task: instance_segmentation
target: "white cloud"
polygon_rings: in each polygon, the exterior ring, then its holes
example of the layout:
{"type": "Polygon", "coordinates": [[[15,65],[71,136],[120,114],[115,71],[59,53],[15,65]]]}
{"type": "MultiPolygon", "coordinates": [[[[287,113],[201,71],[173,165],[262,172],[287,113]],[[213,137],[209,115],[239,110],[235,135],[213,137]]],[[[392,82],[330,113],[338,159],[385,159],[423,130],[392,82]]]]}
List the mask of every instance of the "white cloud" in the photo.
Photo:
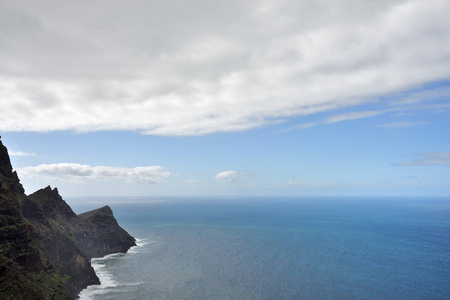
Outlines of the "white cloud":
{"type": "Polygon", "coordinates": [[[140,183],[160,183],[164,182],[164,179],[172,175],[162,167],[158,166],[150,166],[130,168],[126,168],[102,166],[93,166],[70,163],[59,163],[57,164],[43,164],[36,166],[31,166],[20,168],[17,171],[20,177],[27,178],[35,178],[48,177],[62,179],[66,179],[74,181],[79,181],[95,179],[106,180],[115,180],[128,181],[140,183]]]}
{"type": "Polygon", "coordinates": [[[284,184],[288,185],[297,186],[298,186],[302,188],[311,188],[332,187],[337,187],[335,188],[342,187],[354,187],[369,186],[368,184],[360,182],[328,182],[304,183],[294,180],[290,180],[284,184]]]}
{"type": "Polygon", "coordinates": [[[427,123],[425,122],[391,122],[393,123],[388,123],[376,126],[376,127],[393,128],[400,128],[418,126],[423,125],[427,125],[427,123]]]}
{"type": "Polygon", "coordinates": [[[350,112],[338,115],[335,115],[330,117],[325,120],[324,119],[324,123],[330,124],[345,121],[358,119],[372,117],[377,116],[381,114],[386,113],[386,111],[381,110],[379,111],[368,111],[354,112],[350,112]]]}
{"type": "MultiPolygon", "coordinates": [[[[375,103],[373,110],[357,111],[351,111],[339,114],[335,114],[320,120],[313,122],[296,125],[277,131],[280,132],[285,132],[297,129],[306,129],[314,126],[332,124],[340,122],[360,119],[374,117],[388,113],[393,117],[409,116],[413,115],[418,111],[430,110],[437,113],[447,112],[450,107],[450,104],[440,102],[446,100],[450,94],[450,87],[446,86],[439,87],[425,90],[408,92],[401,94],[395,94],[392,96],[395,100],[384,103],[375,103]],[[425,102],[434,102],[432,101],[439,102],[431,104],[425,102]]],[[[429,124],[424,122],[394,122],[376,126],[377,127],[395,128],[404,127],[408,127],[429,124]]]]}
{"type": "Polygon", "coordinates": [[[290,180],[285,184],[290,185],[300,185],[301,183],[295,180],[290,180]]]}
{"type": "Polygon", "coordinates": [[[450,23],[447,15],[450,10],[450,2],[446,0],[366,1],[349,0],[323,1],[302,0],[298,1],[280,0],[275,3],[268,0],[246,1],[196,1],[195,4],[181,1],[133,1],[101,0],[94,3],[74,1],[69,4],[60,1],[32,2],[5,0],[0,5],[0,106],[9,113],[0,115],[0,131],[39,131],[66,130],[85,131],[108,130],[136,130],[146,134],[165,135],[198,135],[216,132],[245,130],[284,121],[288,118],[363,104],[392,93],[419,87],[424,84],[450,78],[450,23]]]}
{"type": "Polygon", "coordinates": [[[183,183],[194,184],[203,184],[204,182],[204,181],[193,179],[190,179],[186,180],[182,180],[183,183]]]}
{"type": "Polygon", "coordinates": [[[241,180],[241,177],[242,173],[234,171],[225,171],[218,173],[215,177],[216,181],[223,182],[237,182],[241,180]]]}
{"type": "Polygon", "coordinates": [[[410,161],[405,162],[395,163],[392,165],[399,166],[419,166],[440,165],[450,165],[450,152],[431,152],[427,153],[422,153],[418,154],[418,158],[416,160],[410,161]]]}
{"type": "Polygon", "coordinates": [[[13,151],[8,153],[10,154],[8,155],[15,156],[36,156],[38,155],[34,153],[30,153],[19,151],[13,151]]]}
{"type": "Polygon", "coordinates": [[[319,125],[328,124],[332,124],[340,122],[359,119],[372,117],[380,115],[395,109],[390,109],[388,110],[375,110],[369,111],[349,112],[341,114],[333,115],[317,122],[305,123],[293,126],[287,129],[280,130],[280,132],[290,131],[296,129],[305,129],[319,125]]]}

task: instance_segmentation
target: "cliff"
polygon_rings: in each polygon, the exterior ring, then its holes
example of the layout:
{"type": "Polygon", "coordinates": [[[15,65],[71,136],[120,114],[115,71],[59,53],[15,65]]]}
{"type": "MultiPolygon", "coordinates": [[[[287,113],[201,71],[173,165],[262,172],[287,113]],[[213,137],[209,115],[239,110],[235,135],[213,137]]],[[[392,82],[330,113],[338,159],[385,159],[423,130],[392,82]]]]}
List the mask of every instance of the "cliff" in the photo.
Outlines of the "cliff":
{"type": "Polygon", "coordinates": [[[6,149],[0,141],[0,299],[64,299],[63,280],[56,269],[49,262],[49,257],[40,241],[33,232],[35,225],[23,216],[22,207],[26,206],[28,212],[32,202],[27,200],[16,173],[13,173],[9,157],[6,149]]]}
{"type": "Polygon", "coordinates": [[[104,207],[78,215],[84,222],[87,226],[87,230],[77,235],[78,240],[81,241],[80,246],[84,253],[90,257],[99,257],[107,255],[107,254],[120,252],[125,253],[131,246],[135,246],[135,239],[129,235],[126,231],[119,226],[110,207],[105,205],[104,207]]]}
{"type": "Polygon", "coordinates": [[[108,254],[120,252],[125,253],[130,247],[135,246],[135,239],[128,234],[125,230],[120,227],[109,206],[105,206],[95,210],[78,215],[75,214],[67,203],[60,196],[57,189],[52,190],[49,186],[29,195],[29,199],[36,204],[44,213],[51,224],[61,225],[67,235],[72,235],[71,237],[78,242],[78,245],[81,250],[89,259],[95,257],[101,257],[108,254]]]}
{"type": "Polygon", "coordinates": [[[73,299],[85,286],[100,283],[90,263],[90,258],[117,252],[126,252],[130,247],[135,245],[135,240],[119,226],[110,208],[105,207],[77,216],[59,194],[57,189],[46,187],[27,197],[17,175],[12,168],[7,150],[0,140],[0,299],[73,299]]]}
{"type": "Polygon", "coordinates": [[[90,264],[89,258],[82,251],[74,233],[71,227],[71,223],[79,221],[76,215],[58,193],[57,189],[52,190],[48,187],[33,194],[28,197],[31,202],[35,204],[36,210],[43,214],[45,219],[29,217],[29,220],[35,222],[36,231],[39,235],[40,240],[49,256],[48,258],[50,265],[57,269],[61,277],[65,278],[63,285],[64,289],[69,297],[74,297],[85,287],[92,284],[100,284],[99,280],[90,264]]]}

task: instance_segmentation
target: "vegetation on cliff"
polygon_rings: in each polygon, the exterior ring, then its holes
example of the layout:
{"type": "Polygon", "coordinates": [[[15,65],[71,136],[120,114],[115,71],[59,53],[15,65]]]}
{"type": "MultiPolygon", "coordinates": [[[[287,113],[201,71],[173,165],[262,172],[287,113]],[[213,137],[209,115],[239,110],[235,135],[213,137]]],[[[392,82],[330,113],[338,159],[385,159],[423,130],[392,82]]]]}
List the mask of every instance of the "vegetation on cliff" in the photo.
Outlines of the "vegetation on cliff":
{"type": "Polygon", "coordinates": [[[0,299],[68,299],[75,298],[80,291],[88,285],[100,283],[90,263],[90,258],[117,252],[126,252],[130,247],[135,245],[135,240],[118,225],[110,208],[105,207],[77,216],[59,194],[57,189],[44,188],[27,197],[17,175],[13,171],[7,150],[0,140],[0,299]]]}

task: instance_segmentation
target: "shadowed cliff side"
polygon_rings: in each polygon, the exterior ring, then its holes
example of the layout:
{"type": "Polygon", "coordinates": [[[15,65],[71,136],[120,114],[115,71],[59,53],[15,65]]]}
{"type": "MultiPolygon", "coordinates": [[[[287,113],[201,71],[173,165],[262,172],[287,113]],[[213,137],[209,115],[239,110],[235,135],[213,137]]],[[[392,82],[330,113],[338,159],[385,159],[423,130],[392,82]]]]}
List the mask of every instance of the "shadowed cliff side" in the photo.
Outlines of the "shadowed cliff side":
{"type": "Polygon", "coordinates": [[[125,252],[131,247],[135,245],[135,240],[118,225],[110,208],[105,207],[87,213],[82,217],[77,216],[62,198],[56,188],[52,190],[49,186],[34,193],[27,197],[16,173],[12,168],[7,150],[0,140],[0,299],[71,299],[76,298],[79,292],[89,285],[100,283],[90,263],[90,258],[118,252],[125,252]]]}
{"type": "Polygon", "coordinates": [[[110,207],[105,205],[104,207],[78,215],[88,226],[88,231],[82,235],[78,234],[78,239],[80,242],[80,247],[88,257],[99,257],[107,255],[107,254],[120,252],[125,253],[130,247],[135,246],[135,239],[131,236],[123,229],[119,225],[116,220],[110,207]],[[88,236],[92,238],[85,238],[88,236]]]}
{"type": "Polygon", "coordinates": [[[61,229],[65,231],[66,235],[70,235],[76,241],[78,246],[81,250],[89,259],[95,257],[101,257],[108,254],[120,252],[125,253],[130,247],[135,246],[135,239],[119,226],[109,206],[105,206],[95,210],[77,215],[73,211],[62,198],[59,194],[57,188],[52,190],[49,186],[45,188],[37,191],[29,196],[32,202],[36,204],[44,213],[47,219],[53,224],[58,225],[63,225],[61,229]]]}
{"type": "MultiPolygon", "coordinates": [[[[28,196],[29,198],[44,215],[47,226],[50,230],[47,234],[42,236],[41,239],[49,256],[49,261],[59,272],[64,279],[65,277],[64,288],[68,296],[74,297],[83,289],[87,286],[93,284],[100,284],[99,280],[90,264],[89,258],[83,252],[80,247],[72,228],[71,224],[81,222],[76,215],[58,193],[57,189],[52,190],[48,187],[28,196]]],[[[38,222],[40,220],[30,219],[38,222]]]]}
{"type": "MultiPolygon", "coordinates": [[[[63,279],[59,273],[49,261],[49,256],[40,237],[41,232],[36,231],[37,224],[25,218],[22,213],[22,207],[26,206],[26,212],[33,206],[25,195],[16,173],[12,169],[7,150],[0,140],[0,299],[65,299],[66,295],[63,288],[63,279]]],[[[51,230],[42,224],[42,232],[51,230]]],[[[39,213],[35,214],[39,217],[44,217],[39,213]]]]}

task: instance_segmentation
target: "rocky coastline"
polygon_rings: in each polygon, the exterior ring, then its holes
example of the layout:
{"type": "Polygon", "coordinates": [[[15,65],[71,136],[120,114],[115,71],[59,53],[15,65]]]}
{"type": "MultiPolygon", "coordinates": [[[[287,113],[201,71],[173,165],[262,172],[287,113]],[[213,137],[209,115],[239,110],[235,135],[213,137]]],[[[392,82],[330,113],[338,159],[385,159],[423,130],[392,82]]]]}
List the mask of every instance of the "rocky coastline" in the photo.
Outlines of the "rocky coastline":
{"type": "Polygon", "coordinates": [[[47,187],[27,196],[16,173],[12,168],[7,149],[0,140],[0,299],[76,299],[79,292],[88,286],[100,283],[90,263],[91,258],[104,256],[108,254],[120,252],[124,253],[135,244],[135,239],[119,226],[109,205],[92,211],[77,215],[63,199],[56,188],[47,187]]]}

